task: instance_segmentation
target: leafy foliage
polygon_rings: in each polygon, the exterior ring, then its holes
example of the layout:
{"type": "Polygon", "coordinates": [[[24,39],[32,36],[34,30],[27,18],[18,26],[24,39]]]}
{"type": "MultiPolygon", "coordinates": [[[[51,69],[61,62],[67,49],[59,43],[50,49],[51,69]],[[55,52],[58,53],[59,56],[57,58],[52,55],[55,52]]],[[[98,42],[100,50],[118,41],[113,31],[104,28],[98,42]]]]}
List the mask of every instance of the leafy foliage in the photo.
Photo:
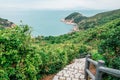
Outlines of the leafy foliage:
{"type": "Polygon", "coordinates": [[[53,44],[55,45],[50,44],[50,43],[46,45],[38,45],[43,43],[36,42],[38,41],[36,39],[31,37],[29,29],[27,25],[23,26],[22,24],[22,26],[8,29],[0,30],[0,65],[1,63],[0,70],[0,77],[1,79],[10,80],[36,80],[40,78],[44,74],[51,74],[56,72],[62,68],[67,64],[73,60],[76,56],[78,52],[78,50],[72,43],[66,44],[62,44],[62,43],[58,45],[59,44],[53,44]]]}
{"type": "Polygon", "coordinates": [[[30,34],[29,35],[29,30],[28,26],[23,26],[25,27],[18,27],[7,29],[3,29],[5,30],[0,31],[0,65],[1,63],[0,69],[3,74],[0,75],[4,80],[4,78],[8,80],[10,79],[11,80],[16,80],[20,79],[24,80],[28,78],[30,78],[34,80],[35,78],[36,80],[37,69],[41,63],[41,60],[39,55],[36,54],[39,54],[35,52],[32,47],[30,43],[31,43],[32,40],[30,34]],[[33,55],[35,56],[37,57],[33,57],[33,55]],[[37,58],[38,56],[39,60],[37,58]],[[36,67],[34,66],[35,64],[36,66],[36,67]],[[36,53],[35,55],[33,54],[36,53]],[[3,75],[4,73],[4,77],[3,75]]]}

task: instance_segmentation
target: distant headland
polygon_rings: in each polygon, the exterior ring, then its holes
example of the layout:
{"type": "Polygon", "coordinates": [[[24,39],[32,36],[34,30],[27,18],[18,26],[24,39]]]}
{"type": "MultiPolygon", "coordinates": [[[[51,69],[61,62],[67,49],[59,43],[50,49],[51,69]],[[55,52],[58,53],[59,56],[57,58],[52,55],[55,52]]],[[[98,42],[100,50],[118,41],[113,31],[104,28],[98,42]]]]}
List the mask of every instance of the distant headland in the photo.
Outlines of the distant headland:
{"type": "Polygon", "coordinates": [[[7,28],[16,26],[13,22],[9,21],[6,19],[0,18],[0,28],[7,28]]]}

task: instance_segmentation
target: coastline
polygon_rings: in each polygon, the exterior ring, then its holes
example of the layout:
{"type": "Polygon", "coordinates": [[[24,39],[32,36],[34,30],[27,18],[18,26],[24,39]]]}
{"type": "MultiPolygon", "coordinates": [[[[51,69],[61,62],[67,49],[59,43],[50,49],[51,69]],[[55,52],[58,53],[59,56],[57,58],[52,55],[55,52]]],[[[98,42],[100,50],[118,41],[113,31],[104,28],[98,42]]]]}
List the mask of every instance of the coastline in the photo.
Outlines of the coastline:
{"type": "Polygon", "coordinates": [[[74,32],[79,31],[78,25],[77,24],[72,21],[74,20],[69,20],[61,19],[61,22],[65,22],[64,23],[69,25],[73,25],[73,29],[70,31],[74,32]]]}

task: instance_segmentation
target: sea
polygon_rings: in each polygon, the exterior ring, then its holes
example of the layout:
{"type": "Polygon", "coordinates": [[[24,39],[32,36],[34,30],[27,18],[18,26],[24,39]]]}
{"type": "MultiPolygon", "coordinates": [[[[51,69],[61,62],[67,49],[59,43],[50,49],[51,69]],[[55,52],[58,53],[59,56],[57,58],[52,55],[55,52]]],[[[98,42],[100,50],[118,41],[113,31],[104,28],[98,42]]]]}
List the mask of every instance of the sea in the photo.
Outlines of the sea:
{"type": "Polygon", "coordinates": [[[8,20],[13,22],[18,25],[24,24],[25,25],[29,25],[31,28],[31,35],[35,37],[38,36],[57,36],[69,33],[69,31],[70,33],[73,27],[73,25],[66,24],[61,21],[61,19],[63,19],[70,14],[74,12],[78,12],[84,15],[85,16],[92,16],[98,13],[103,12],[105,11],[103,10],[22,10],[24,11],[20,10],[20,11],[18,10],[14,11],[16,10],[10,11],[11,10],[7,11],[0,11],[0,17],[5,19],[9,19],[8,20]]]}

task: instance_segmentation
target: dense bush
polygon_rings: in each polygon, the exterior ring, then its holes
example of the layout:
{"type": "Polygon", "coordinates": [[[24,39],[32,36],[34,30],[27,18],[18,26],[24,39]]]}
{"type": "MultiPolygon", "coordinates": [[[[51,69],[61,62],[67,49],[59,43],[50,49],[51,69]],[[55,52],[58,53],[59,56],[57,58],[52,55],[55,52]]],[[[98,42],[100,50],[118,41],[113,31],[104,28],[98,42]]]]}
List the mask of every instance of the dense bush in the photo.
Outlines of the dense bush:
{"type": "Polygon", "coordinates": [[[73,60],[76,56],[78,54],[78,50],[72,43],[66,44],[54,44],[50,43],[46,45],[41,46],[38,40],[36,39],[31,37],[29,27],[25,25],[26,26],[21,25],[23,26],[11,28],[2,30],[0,30],[0,67],[0,79],[3,80],[36,80],[43,76],[41,75],[47,74],[51,74],[56,72],[62,68],[67,64],[73,60]],[[36,42],[37,40],[37,44],[36,42]]]}
{"type": "Polygon", "coordinates": [[[38,72],[37,73],[37,68],[41,63],[41,59],[39,55],[40,54],[35,53],[35,52],[31,46],[32,39],[31,38],[28,26],[23,26],[25,27],[18,27],[7,29],[3,29],[5,30],[0,31],[0,64],[1,64],[0,68],[1,74],[0,73],[0,78],[2,78],[2,80],[24,80],[28,79],[28,78],[33,80],[36,79],[36,75],[38,72]],[[34,56],[36,57],[33,57],[34,56]]]}

